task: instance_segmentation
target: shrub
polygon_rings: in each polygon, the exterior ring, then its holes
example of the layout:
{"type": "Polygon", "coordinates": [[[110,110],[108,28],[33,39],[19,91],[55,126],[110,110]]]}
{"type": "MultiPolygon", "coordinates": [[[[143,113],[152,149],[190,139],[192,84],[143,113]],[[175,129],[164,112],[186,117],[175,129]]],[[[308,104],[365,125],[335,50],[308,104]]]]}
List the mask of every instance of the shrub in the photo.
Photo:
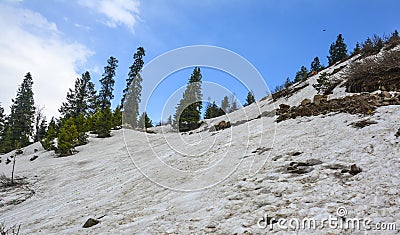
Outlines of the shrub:
{"type": "Polygon", "coordinates": [[[391,51],[385,51],[380,57],[376,58],[367,58],[362,61],[354,62],[350,64],[349,69],[344,78],[347,78],[346,87],[346,92],[371,92],[377,90],[387,90],[400,91],[400,51],[393,50],[391,51]]]}
{"type": "Polygon", "coordinates": [[[69,119],[65,121],[60,129],[60,133],[58,137],[58,153],[62,156],[68,156],[72,154],[73,149],[77,144],[79,135],[76,127],[72,118],[69,118],[69,119]]]}
{"type": "Polygon", "coordinates": [[[316,84],[313,84],[313,86],[317,91],[319,93],[325,93],[326,90],[331,86],[331,82],[327,73],[325,72],[324,72],[320,74],[316,84]]]}

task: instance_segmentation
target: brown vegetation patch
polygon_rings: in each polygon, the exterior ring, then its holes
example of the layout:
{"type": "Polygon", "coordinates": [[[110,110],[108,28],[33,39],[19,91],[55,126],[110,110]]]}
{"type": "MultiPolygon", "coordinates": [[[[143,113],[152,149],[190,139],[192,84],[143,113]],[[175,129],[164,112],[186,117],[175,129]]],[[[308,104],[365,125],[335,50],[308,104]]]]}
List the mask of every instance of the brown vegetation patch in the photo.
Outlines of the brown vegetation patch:
{"type": "Polygon", "coordinates": [[[295,87],[289,87],[272,94],[272,97],[274,101],[282,97],[284,97],[288,98],[297,92],[301,90],[309,85],[310,84],[306,83],[301,86],[295,87]]]}
{"type": "Polygon", "coordinates": [[[283,121],[289,119],[293,119],[297,117],[308,116],[314,116],[336,112],[342,112],[352,114],[371,114],[377,107],[389,105],[400,105],[400,94],[395,95],[389,98],[382,95],[370,94],[361,94],[359,95],[348,96],[343,98],[329,100],[325,102],[321,102],[318,106],[314,103],[309,104],[305,106],[301,106],[292,107],[285,105],[281,105],[277,112],[278,115],[277,122],[283,121]]]}
{"type": "Polygon", "coordinates": [[[345,84],[347,92],[357,93],[364,92],[370,92],[378,90],[395,91],[400,91],[400,50],[393,50],[383,53],[382,57],[372,58],[367,58],[360,62],[355,62],[350,65],[349,71],[346,75],[347,80],[345,84]]]}

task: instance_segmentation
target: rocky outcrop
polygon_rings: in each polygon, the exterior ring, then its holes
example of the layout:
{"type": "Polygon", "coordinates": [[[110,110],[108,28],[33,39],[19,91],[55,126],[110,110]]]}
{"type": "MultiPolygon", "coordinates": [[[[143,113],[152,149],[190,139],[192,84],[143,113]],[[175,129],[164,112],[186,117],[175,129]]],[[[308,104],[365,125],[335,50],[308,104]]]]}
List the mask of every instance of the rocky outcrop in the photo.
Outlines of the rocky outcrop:
{"type": "Polygon", "coordinates": [[[314,96],[313,103],[316,105],[321,105],[319,104],[323,103],[327,102],[328,98],[327,95],[320,95],[318,94],[314,96]]]}
{"type": "Polygon", "coordinates": [[[375,109],[381,106],[394,105],[400,105],[400,93],[393,95],[385,93],[377,94],[373,94],[365,93],[359,95],[347,96],[343,98],[328,100],[320,100],[319,104],[312,103],[310,104],[293,107],[286,105],[280,105],[280,107],[277,111],[278,119],[277,117],[277,122],[283,121],[289,119],[293,119],[297,117],[308,116],[314,116],[336,112],[343,112],[353,114],[372,114],[375,109]]]}
{"type": "Polygon", "coordinates": [[[311,104],[311,100],[309,99],[305,99],[301,102],[301,106],[305,106],[309,104],[311,104]]]}
{"type": "Polygon", "coordinates": [[[231,124],[228,120],[228,122],[224,121],[219,122],[216,126],[215,124],[211,129],[210,127],[210,131],[217,131],[222,130],[228,128],[232,127],[231,126],[231,124]]]}

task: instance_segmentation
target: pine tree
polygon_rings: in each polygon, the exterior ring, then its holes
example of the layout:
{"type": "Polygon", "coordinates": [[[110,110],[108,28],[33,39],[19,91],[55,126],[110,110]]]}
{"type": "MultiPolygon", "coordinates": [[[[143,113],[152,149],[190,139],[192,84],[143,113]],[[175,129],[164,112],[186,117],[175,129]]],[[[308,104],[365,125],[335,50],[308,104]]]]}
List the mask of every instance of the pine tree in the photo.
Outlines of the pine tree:
{"type": "Polygon", "coordinates": [[[5,119],[6,117],[4,113],[4,109],[1,105],[1,102],[0,105],[0,139],[1,141],[1,136],[4,131],[4,128],[6,119],[5,119]]]}
{"type": "Polygon", "coordinates": [[[87,70],[86,72],[82,74],[82,77],[75,80],[75,85],[74,90],[70,89],[67,93],[67,102],[63,102],[63,103],[59,111],[62,114],[63,118],[76,117],[80,114],[86,116],[90,113],[94,113],[97,105],[97,98],[96,93],[93,82],[92,83],[90,74],[87,70]]]}
{"type": "Polygon", "coordinates": [[[230,105],[228,96],[225,96],[221,102],[221,109],[225,112],[223,113],[228,113],[229,109],[230,109],[230,105]]]}
{"type": "Polygon", "coordinates": [[[98,98],[94,83],[91,80],[91,78],[89,72],[85,72],[84,77],[86,84],[87,84],[86,89],[87,90],[83,90],[83,95],[79,96],[83,98],[82,101],[83,99],[85,104],[86,102],[86,108],[85,112],[87,115],[85,116],[92,115],[95,113],[98,106],[98,98]]]}
{"type": "Polygon", "coordinates": [[[212,107],[214,104],[215,106],[215,102],[213,102],[213,104],[208,103],[206,107],[205,116],[204,114],[204,119],[210,119],[214,117],[214,113],[212,107]]]}
{"type": "Polygon", "coordinates": [[[247,106],[255,102],[255,100],[254,93],[251,91],[249,91],[247,95],[246,100],[245,106],[247,106]]]}
{"type": "Polygon", "coordinates": [[[67,118],[72,117],[75,112],[75,106],[74,108],[75,102],[75,96],[74,89],[73,91],[70,87],[69,90],[67,93],[67,98],[66,96],[67,102],[63,102],[61,106],[58,110],[64,118],[67,118]]]}
{"type": "Polygon", "coordinates": [[[152,127],[153,127],[153,122],[152,121],[147,114],[146,112],[145,115],[145,127],[146,129],[152,127]]]}
{"type": "Polygon", "coordinates": [[[113,116],[113,129],[115,129],[116,130],[121,128],[122,124],[122,114],[121,107],[119,104],[114,111],[113,116]]]}
{"type": "Polygon", "coordinates": [[[361,52],[363,56],[368,56],[374,54],[374,46],[372,41],[371,38],[368,37],[364,43],[363,42],[361,52]]]}
{"type": "Polygon", "coordinates": [[[142,129],[146,129],[147,131],[147,128],[153,127],[152,121],[151,120],[148,116],[146,112],[143,112],[141,116],[139,118],[138,123],[138,127],[142,129]]]}
{"type": "Polygon", "coordinates": [[[182,98],[179,103],[176,109],[176,112],[174,116],[174,123],[177,124],[179,131],[186,131],[196,129],[200,120],[202,105],[202,94],[201,89],[202,77],[201,72],[199,67],[195,67],[187,85],[184,93],[182,98]]]}
{"type": "Polygon", "coordinates": [[[70,118],[63,122],[63,123],[60,129],[60,132],[58,136],[58,148],[57,150],[61,157],[62,156],[68,156],[72,154],[75,146],[77,145],[78,141],[78,132],[76,127],[74,123],[74,118],[70,118]]]}
{"type": "Polygon", "coordinates": [[[316,84],[313,84],[313,86],[317,91],[319,93],[325,93],[326,90],[331,86],[331,82],[327,73],[325,72],[323,73],[321,73],[318,79],[316,84]]]}
{"type": "Polygon", "coordinates": [[[47,122],[45,116],[40,122],[38,129],[35,136],[36,141],[40,141],[45,137],[47,129],[47,122]]]}
{"type": "Polygon", "coordinates": [[[59,125],[57,123],[55,118],[53,117],[55,116],[53,116],[50,121],[48,127],[49,128],[50,126],[53,127],[53,128],[58,135],[59,129],[59,125]]]}
{"type": "Polygon", "coordinates": [[[225,114],[224,110],[216,105],[215,101],[211,104],[209,103],[206,108],[206,110],[204,118],[206,119],[210,119],[216,117],[221,116],[225,114]]]}
{"type": "Polygon", "coordinates": [[[308,70],[305,66],[301,66],[300,70],[297,72],[295,77],[294,82],[306,81],[305,80],[307,79],[308,75],[308,70]]]}
{"type": "Polygon", "coordinates": [[[113,115],[110,108],[108,106],[106,109],[97,111],[94,118],[94,124],[98,139],[99,138],[103,138],[110,137],[111,135],[111,130],[113,126],[113,115]]]}
{"type": "Polygon", "coordinates": [[[13,150],[15,146],[13,144],[11,138],[12,133],[11,128],[8,124],[7,121],[4,126],[3,132],[1,137],[0,148],[1,151],[0,152],[7,153],[13,150]]]}
{"type": "Polygon", "coordinates": [[[101,88],[99,92],[99,109],[104,110],[111,107],[111,101],[114,97],[113,93],[115,81],[114,78],[116,74],[116,69],[118,65],[118,60],[115,58],[111,56],[107,61],[108,65],[104,67],[104,71],[102,79],[100,80],[101,86],[101,88]]]}
{"type": "Polygon", "coordinates": [[[315,71],[317,73],[323,69],[323,66],[322,66],[318,57],[319,56],[315,57],[311,64],[310,69],[311,71],[315,71]]]}
{"type": "Polygon", "coordinates": [[[167,123],[166,124],[172,125],[173,120],[172,122],[172,117],[170,114],[167,120],[167,123]]]}
{"type": "Polygon", "coordinates": [[[355,46],[354,50],[352,54],[353,55],[359,54],[361,50],[361,47],[358,41],[355,46]]]}
{"type": "Polygon", "coordinates": [[[11,136],[10,138],[12,145],[16,146],[25,147],[30,143],[29,140],[33,133],[33,127],[35,112],[33,93],[32,87],[33,85],[33,80],[31,75],[28,71],[22,83],[18,89],[16,98],[12,100],[11,113],[9,120],[9,125],[11,128],[11,136]]]}
{"type": "Polygon", "coordinates": [[[88,143],[88,135],[85,133],[89,130],[86,125],[88,123],[86,123],[84,115],[81,113],[74,118],[74,123],[77,129],[78,135],[78,140],[77,145],[83,145],[88,143]]]}
{"type": "Polygon", "coordinates": [[[116,67],[117,69],[118,60],[111,56],[108,60],[108,65],[104,68],[105,72],[104,71],[103,77],[100,81],[101,85],[101,89],[99,92],[99,109],[96,113],[94,122],[95,130],[99,138],[111,137],[111,130],[113,127],[113,115],[111,111],[111,101],[114,97],[113,92],[115,80],[114,81],[116,67]]]}
{"type": "Polygon", "coordinates": [[[35,129],[34,142],[38,142],[39,141],[43,138],[46,131],[47,125],[46,117],[44,116],[43,112],[43,108],[37,107],[36,106],[35,123],[35,129]],[[44,127],[44,130],[40,130],[43,129],[44,127]]]}
{"type": "Polygon", "coordinates": [[[133,56],[134,62],[129,68],[130,70],[128,74],[128,78],[126,80],[127,84],[125,89],[123,91],[123,96],[121,102],[121,106],[123,107],[124,102],[132,84],[135,89],[137,92],[136,96],[139,97],[139,102],[137,103],[140,103],[140,97],[142,87],[141,86],[141,80],[139,81],[135,81],[136,78],[142,69],[144,64],[143,58],[145,55],[145,51],[143,47],[138,47],[136,52],[133,56]]]}
{"type": "Polygon", "coordinates": [[[327,56],[329,65],[332,65],[339,61],[340,61],[346,58],[347,56],[347,46],[344,41],[342,34],[338,34],[336,42],[331,44],[329,52],[330,55],[328,57],[327,56]]]}
{"type": "Polygon", "coordinates": [[[43,148],[50,151],[51,150],[56,150],[54,143],[54,139],[57,138],[57,133],[54,127],[54,125],[49,125],[49,126],[46,133],[44,138],[41,142],[43,148]]]}
{"type": "Polygon", "coordinates": [[[144,65],[143,58],[145,55],[145,51],[143,47],[138,47],[136,52],[133,57],[135,62],[130,66],[130,70],[128,74],[128,78],[126,79],[127,85],[123,92],[123,97],[121,101],[121,105],[124,111],[124,123],[130,124],[132,128],[136,128],[138,120],[139,112],[139,105],[141,101],[142,81],[142,77],[140,73],[144,65]]]}
{"type": "Polygon", "coordinates": [[[391,49],[400,44],[400,38],[399,34],[397,30],[395,30],[392,34],[390,38],[388,40],[386,44],[387,44],[387,49],[391,49]]]}
{"type": "Polygon", "coordinates": [[[4,109],[1,105],[1,102],[0,104],[0,153],[4,153],[4,139],[6,128],[6,115],[4,113],[4,109]]]}
{"type": "Polygon", "coordinates": [[[92,113],[94,114],[90,113],[85,119],[85,126],[87,129],[87,131],[89,131],[93,134],[97,133],[96,132],[95,124],[95,120],[96,112],[92,113]]]}

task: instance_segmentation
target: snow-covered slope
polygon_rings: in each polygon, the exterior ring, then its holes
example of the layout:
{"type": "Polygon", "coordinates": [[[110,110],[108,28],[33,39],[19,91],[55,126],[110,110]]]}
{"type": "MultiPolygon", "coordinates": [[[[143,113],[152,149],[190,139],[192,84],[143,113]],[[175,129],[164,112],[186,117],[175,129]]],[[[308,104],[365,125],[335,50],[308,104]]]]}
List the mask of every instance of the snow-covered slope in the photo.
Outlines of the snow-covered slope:
{"type": "MultiPolygon", "coordinates": [[[[226,116],[206,121],[207,128],[224,120],[229,120],[233,123],[246,119],[243,124],[217,132],[201,131],[189,135],[171,132],[168,128],[163,132],[159,129],[157,134],[148,134],[131,130],[114,131],[112,138],[103,139],[91,138],[89,144],[77,148],[79,152],[73,156],[62,158],[55,158],[53,153],[44,151],[36,145],[38,158],[34,161],[28,161],[35,153],[27,150],[16,159],[16,176],[25,176],[30,183],[27,187],[36,193],[16,206],[10,202],[18,191],[0,191],[0,222],[4,221],[7,226],[21,223],[21,234],[236,234],[285,233],[304,234],[379,234],[380,231],[361,229],[333,229],[327,224],[322,228],[295,231],[277,227],[276,223],[272,231],[262,228],[264,216],[288,219],[314,218],[317,222],[334,217],[343,221],[347,218],[369,219],[373,223],[396,223],[400,227],[400,176],[399,139],[394,136],[399,127],[400,106],[386,106],[378,108],[372,116],[366,117],[341,113],[314,117],[304,117],[276,123],[274,117],[256,118],[260,113],[273,110],[281,103],[297,105],[305,98],[311,99],[316,92],[312,85],[318,77],[314,76],[305,82],[311,84],[287,99],[282,98],[274,102],[269,98],[226,116]],[[377,123],[360,129],[354,127],[352,123],[369,118],[377,123]],[[90,228],[81,228],[88,218],[99,218],[100,223],[90,228]],[[362,172],[354,176],[346,172],[353,163],[362,168],[362,172]],[[348,213],[343,219],[338,217],[337,209],[347,209],[348,213]]],[[[9,176],[12,164],[0,163],[0,171],[9,176]]],[[[333,95],[339,96],[346,95],[342,90],[335,90],[333,95]]],[[[395,230],[385,232],[396,234],[395,230]]]]}

